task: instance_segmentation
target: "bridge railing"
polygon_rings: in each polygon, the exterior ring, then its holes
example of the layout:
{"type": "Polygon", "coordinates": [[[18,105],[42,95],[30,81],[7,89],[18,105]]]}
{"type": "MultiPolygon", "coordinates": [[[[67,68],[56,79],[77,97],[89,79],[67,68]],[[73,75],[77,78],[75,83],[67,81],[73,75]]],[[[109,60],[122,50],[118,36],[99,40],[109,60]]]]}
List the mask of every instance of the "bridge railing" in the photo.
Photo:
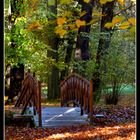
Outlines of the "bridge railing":
{"type": "Polygon", "coordinates": [[[27,72],[25,75],[25,77],[23,81],[22,82],[22,86],[20,94],[15,104],[15,107],[22,107],[21,115],[23,115],[25,112],[28,106],[31,107],[33,107],[34,111],[34,115],[38,114],[39,124],[39,126],[42,126],[42,122],[41,109],[41,84],[39,80],[38,82],[35,78],[35,74],[31,75],[30,72],[27,72]]]}
{"type": "Polygon", "coordinates": [[[76,106],[76,104],[81,107],[81,115],[83,115],[83,113],[87,113],[92,115],[93,109],[92,110],[93,104],[92,89],[92,85],[91,81],[89,81],[79,75],[75,73],[74,73],[70,75],[63,80],[65,81],[62,81],[60,85],[61,91],[61,106],[68,106],[69,103],[74,103],[76,106]]]}

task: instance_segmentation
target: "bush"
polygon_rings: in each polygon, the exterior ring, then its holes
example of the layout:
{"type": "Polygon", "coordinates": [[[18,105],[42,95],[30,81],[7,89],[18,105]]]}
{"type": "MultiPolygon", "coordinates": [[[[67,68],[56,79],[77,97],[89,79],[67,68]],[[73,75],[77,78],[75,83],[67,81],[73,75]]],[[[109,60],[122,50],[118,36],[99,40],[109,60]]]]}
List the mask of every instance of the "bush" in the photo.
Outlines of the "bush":
{"type": "Polygon", "coordinates": [[[5,125],[9,125],[12,124],[14,120],[13,119],[13,115],[16,113],[9,110],[5,110],[5,125]]]}
{"type": "Polygon", "coordinates": [[[111,104],[117,105],[119,96],[116,94],[115,94],[110,93],[106,95],[105,98],[105,103],[110,105],[111,104]]]}

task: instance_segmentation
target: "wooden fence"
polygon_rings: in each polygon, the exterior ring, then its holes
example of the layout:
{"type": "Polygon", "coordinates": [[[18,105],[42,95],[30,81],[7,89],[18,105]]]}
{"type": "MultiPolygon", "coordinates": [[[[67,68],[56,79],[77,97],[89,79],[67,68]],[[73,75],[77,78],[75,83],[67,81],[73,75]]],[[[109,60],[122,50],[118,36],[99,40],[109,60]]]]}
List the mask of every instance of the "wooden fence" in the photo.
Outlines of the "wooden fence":
{"type": "Polygon", "coordinates": [[[91,116],[93,115],[93,94],[92,81],[93,80],[89,81],[82,77],[77,74],[74,73],[70,75],[63,80],[65,81],[62,81],[60,85],[61,91],[61,106],[68,106],[69,103],[75,103],[73,104],[77,105],[81,107],[81,115],[83,115],[83,113],[88,113],[90,117],[91,116]]]}
{"type": "Polygon", "coordinates": [[[25,75],[25,77],[23,81],[22,82],[22,86],[20,94],[17,101],[16,102],[15,107],[21,107],[23,108],[21,114],[22,115],[24,114],[27,108],[27,106],[32,107],[33,107],[34,111],[34,115],[38,114],[39,124],[40,128],[42,126],[42,122],[41,109],[41,82],[36,80],[35,78],[35,74],[31,75],[30,72],[27,72],[25,75]]]}

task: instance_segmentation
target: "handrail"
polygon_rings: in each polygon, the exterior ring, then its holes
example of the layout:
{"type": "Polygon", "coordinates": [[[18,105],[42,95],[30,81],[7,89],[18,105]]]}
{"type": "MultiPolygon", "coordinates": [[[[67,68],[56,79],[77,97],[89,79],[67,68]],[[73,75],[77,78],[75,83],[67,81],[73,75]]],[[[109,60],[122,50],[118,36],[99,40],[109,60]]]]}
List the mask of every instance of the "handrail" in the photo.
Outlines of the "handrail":
{"type": "Polygon", "coordinates": [[[38,81],[28,72],[27,72],[25,77],[23,81],[22,80],[22,85],[21,92],[15,104],[15,107],[20,107],[20,106],[24,108],[22,110],[21,113],[22,116],[25,112],[27,108],[27,106],[33,107],[34,111],[34,115],[35,115],[37,111],[39,118],[38,116],[39,120],[39,124],[40,128],[42,126],[41,111],[41,85],[40,81],[38,81]]]}
{"type": "Polygon", "coordinates": [[[61,106],[64,106],[68,104],[68,103],[73,101],[74,102],[72,103],[77,102],[76,104],[78,103],[81,108],[81,115],[83,115],[83,113],[89,113],[91,117],[92,113],[93,101],[90,100],[93,100],[92,96],[93,93],[91,81],[89,81],[86,79],[75,73],[73,73],[71,74],[64,79],[60,84],[61,92],[61,106]]]}
{"type": "Polygon", "coordinates": [[[66,77],[65,77],[63,81],[61,81],[60,86],[67,80],[72,77],[74,76],[79,78],[80,79],[81,79],[87,82],[88,84],[89,82],[89,81],[83,77],[76,73],[71,73],[71,74],[66,77]]]}

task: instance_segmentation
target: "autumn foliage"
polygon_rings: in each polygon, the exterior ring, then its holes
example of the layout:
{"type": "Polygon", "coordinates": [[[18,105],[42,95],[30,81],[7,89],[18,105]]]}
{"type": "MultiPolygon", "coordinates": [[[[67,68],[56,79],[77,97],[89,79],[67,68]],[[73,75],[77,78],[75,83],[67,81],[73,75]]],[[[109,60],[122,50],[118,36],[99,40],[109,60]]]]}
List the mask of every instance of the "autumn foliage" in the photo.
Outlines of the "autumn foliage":
{"type": "Polygon", "coordinates": [[[135,137],[136,130],[135,132],[135,123],[130,123],[128,124],[113,125],[105,126],[92,126],[88,125],[76,126],[67,127],[59,128],[32,128],[18,127],[6,126],[6,135],[5,140],[46,140],[98,140],[133,140],[137,139],[135,137]]]}

